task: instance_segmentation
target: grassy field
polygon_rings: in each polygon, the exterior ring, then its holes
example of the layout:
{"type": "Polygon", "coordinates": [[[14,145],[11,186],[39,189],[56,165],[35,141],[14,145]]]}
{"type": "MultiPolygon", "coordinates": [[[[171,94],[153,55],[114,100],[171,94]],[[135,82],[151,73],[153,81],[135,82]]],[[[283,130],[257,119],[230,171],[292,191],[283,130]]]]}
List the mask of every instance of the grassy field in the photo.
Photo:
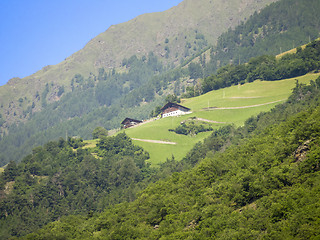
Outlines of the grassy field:
{"type": "MultiPolygon", "coordinates": [[[[181,160],[194,145],[197,142],[202,140],[210,134],[210,132],[202,133],[195,136],[189,136],[181,135],[168,131],[168,129],[177,127],[183,121],[191,117],[203,118],[214,121],[234,124],[238,126],[243,125],[245,120],[250,117],[254,116],[263,111],[268,111],[278,104],[285,101],[291,93],[297,80],[301,83],[306,83],[317,78],[320,74],[309,74],[300,77],[278,81],[269,82],[265,81],[257,81],[239,86],[233,86],[228,88],[210,92],[198,97],[183,100],[181,104],[190,108],[194,113],[178,117],[171,117],[148,122],[137,127],[131,128],[125,130],[126,134],[132,138],[143,139],[157,140],[177,143],[173,145],[145,142],[134,140],[134,143],[142,147],[150,153],[150,163],[154,166],[174,156],[176,160],[181,160]],[[220,108],[236,108],[234,109],[218,109],[220,108]],[[208,110],[208,107],[212,108],[217,107],[214,109],[208,110]]],[[[223,123],[212,123],[213,128],[218,128],[224,125],[223,123]]]]}
{"type": "Polygon", "coordinates": [[[171,158],[173,154],[175,158],[179,160],[182,159],[195,143],[203,139],[211,133],[208,132],[199,134],[194,137],[177,134],[173,132],[169,132],[168,129],[177,127],[180,123],[182,121],[189,118],[192,115],[186,115],[179,117],[172,117],[161,119],[151,122],[142,125],[138,127],[126,129],[125,131],[127,135],[133,138],[144,139],[157,140],[176,143],[175,145],[167,144],[151,143],[134,140],[134,144],[138,145],[142,147],[150,153],[151,158],[150,160],[152,164],[157,164],[166,161],[167,158],[171,158]]]}
{"type": "MultiPolygon", "coordinates": [[[[263,111],[268,111],[276,105],[285,101],[291,93],[297,80],[301,83],[309,83],[310,80],[315,80],[320,74],[309,74],[300,77],[278,81],[269,82],[265,81],[260,81],[213,91],[194,98],[182,100],[181,104],[192,109],[192,113],[187,115],[176,117],[170,117],[147,122],[136,127],[124,130],[128,136],[135,139],[152,140],[174,143],[175,144],[155,143],[133,140],[134,144],[141,146],[150,153],[150,158],[149,162],[154,166],[165,161],[173,156],[177,160],[181,160],[192,147],[198,142],[209,136],[211,132],[200,133],[195,136],[189,136],[177,134],[168,130],[175,128],[181,124],[181,122],[194,117],[215,121],[221,123],[211,123],[211,126],[215,129],[227,124],[235,124],[237,127],[243,125],[246,119],[263,111]]],[[[97,140],[87,140],[85,148],[92,148],[96,146],[97,140]]]]}
{"type": "Polygon", "coordinates": [[[0,173],[4,172],[4,168],[0,167],[0,173]]]}

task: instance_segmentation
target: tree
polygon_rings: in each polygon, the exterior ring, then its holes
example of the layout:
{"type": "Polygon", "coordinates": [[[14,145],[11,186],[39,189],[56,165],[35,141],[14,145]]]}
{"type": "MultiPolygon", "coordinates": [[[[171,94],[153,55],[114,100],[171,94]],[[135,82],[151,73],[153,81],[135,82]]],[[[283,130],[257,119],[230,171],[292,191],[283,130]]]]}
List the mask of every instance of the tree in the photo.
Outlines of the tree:
{"type": "Polygon", "coordinates": [[[108,136],[108,132],[105,128],[101,127],[96,127],[98,128],[95,128],[92,134],[93,139],[97,139],[99,138],[108,136]]]}
{"type": "Polygon", "coordinates": [[[10,162],[5,169],[3,176],[5,181],[9,182],[10,181],[14,181],[15,178],[18,174],[19,176],[19,171],[17,166],[15,162],[14,161],[10,161],[10,162]]]}
{"type": "Polygon", "coordinates": [[[179,97],[178,98],[175,94],[171,95],[173,94],[170,94],[166,96],[165,102],[168,103],[170,102],[175,103],[180,103],[180,101],[181,101],[179,97]]]}

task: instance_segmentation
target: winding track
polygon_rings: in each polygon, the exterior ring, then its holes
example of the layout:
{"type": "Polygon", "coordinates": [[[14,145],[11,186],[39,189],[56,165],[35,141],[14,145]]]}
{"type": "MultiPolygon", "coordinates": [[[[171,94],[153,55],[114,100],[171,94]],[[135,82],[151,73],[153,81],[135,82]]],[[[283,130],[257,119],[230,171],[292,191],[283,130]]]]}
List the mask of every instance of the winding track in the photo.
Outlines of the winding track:
{"type": "Polygon", "coordinates": [[[285,101],[287,99],[281,99],[283,100],[279,100],[271,102],[260,104],[246,106],[236,107],[214,107],[204,108],[202,109],[208,111],[217,110],[234,109],[242,109],[256,107],[272,104],[279,102],[285,101]]]}
{"type": "Polygon", "coordinates": [[[212,123],[222,124],[226,124],[228,122],[222,122],[211,120],[206,119],[202,118],[196,118],[196,120],[201,121],[212,123]]]}

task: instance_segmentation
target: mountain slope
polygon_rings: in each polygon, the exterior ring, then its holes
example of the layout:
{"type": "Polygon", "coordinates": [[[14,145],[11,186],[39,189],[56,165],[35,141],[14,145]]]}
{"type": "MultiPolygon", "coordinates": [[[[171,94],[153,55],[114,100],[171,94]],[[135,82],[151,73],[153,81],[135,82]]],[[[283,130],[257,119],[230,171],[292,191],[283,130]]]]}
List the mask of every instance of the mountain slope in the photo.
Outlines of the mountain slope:
{"type": "Polygon", "coordinates": [[[320,179],[319,169],[320,119],[319,97],[320,77],[309,86],[297,85],[288,101],[284,104],[277,107],[271,112],[262,114],[247,121],[244,128],[225,127],[217,131],[203,143],[195,147],[194,154],[187,161],[201,161],[192,169],[179,173],[174,173],[171,177],[151,185],[139,194],[134,202],[116,205],[106,209],[103,213],[92,216],[71,216],[52,223],[37,232],[24,237],[23,239],[46,239],[55,238],[80,239],[241,239],[315,239],[319,236],[320,216],[318,199],[320,195],[319,183],[320,179]]]}
{"type": "Polygon", "coordinates": [[[139,56],[146,55],[151,51],[165,62],[172,63],[176,63],[187,56],[205,47],[209,44],[214,44],[220,34],[227,30],[230,27],[234,27],[241,21],[249,17],[253,12],[262,8],[267,4],[277,0],[241,0],[226,1],[218,0],[186,0],[177,6],[167,11],[159,13],[146,14],[138,17],[128,22],[116,25],[111,27],[105,32],[93,39],[82,49],[55,66],[48,66],[36,73],[23,79],[13,79],[9,81],[7,85],[0,87],[0,101],[2,105],[0,113],[4,114],[8,111],[16,111],[16,115],[10,117],[10,123],[22,121],[17,116],[21,117],[21,112],[34,102],[36,106],[34,110],[38,111],[42,108],[35,96],[37,92],[41,93],[44,90],[47,83],[54,86],[55,91],[51,91],[52,98],[48,99],[50,102],[58,100],[57,89],[63,86],[66,92],[70,91],[71,87],[71,80],[75,74],[81,74],[86,78],[92,73],[96,74],[99,68],[110,68],[119,67],[124,58],[128,58],[135,54],[139,56]],[[19,98],[27,98],[28,102],[19,108],[19,98]]]}
{"type": "Polygon", "coordinates": [[[213,129],[217,129],[228,124],[233,124],[237,126],[242,126],[247,119],[260,113],[271,110],[274,106],[283,102],[290,96],[291,92],[295,85],[296,81],[300,83],[309,84],[310,81],[318,78],[320,74],[308,74],[300,77],[288,79],[280,81],[257,81],[239,86],[234,86],[210,92],[200,96],[188,99],[183,99],[180,104],[189,108],[192,110],[192,114],[171,118],[166,118],[146,123],[134,128],[125,129],[126,134],[133,139],[135,144],[144,148],[150,155],[150,164],[156,165],[174,157],[175,160],[180,161],[192,148],[195,144],[210,135],[212,131],[204,132],[197,134],[177,134],[169,130],[182,126],[184,122],[192,121],[204,125],[203,118],[213,129]],[[144,142],[136,139],[158,140],[176,143],[171,145],[167,144],[161,144],[149,142],[144,142]]]}
{"type": "MultiPolygon", "coordinates": [[[[37,239],[36,235],[40,234],[39,239],[71,238],[98,237],[103,234],[103,239],[108,239],[107,235],[112,234],[111,240],[115,238],[114,234],[121,234],[120,239],[128,239],[131,231],[139,231],[134,238],[140,238],[150,233],[149,239],[157,239],[158,233],[163,236],[181,233],[189,223],[195,219],[194,226],[199,225],[195,234],[200,234],[199,240],[216,231],[215,224],[206,225],[217,217],[208,216],[205,209],[210,208],[215,212],[217,208],[226,207],[230,210],[220,215],[222,221],[230,218],[229,213],[250,209],[250,204],[261,204],[277,191],[298,191],[297,186],[308,177],[307,184],[319,179],[309,172],[318,172],[319,114],[319,95],[320,77],[309,85],[297,84],[287,102],[278,106],[271,111],[247,120],[244,127],[226,126],[217,130],[202,142],[198,143],[181,162],[169,160],[158,168],[149,168],[145,161],[149,154],[133,144],[131,140],[123,133],[113,137],[101,138],[93,154],[88,148],[80,148],[83,144],[82,140],[69,138],[67,142],[62,139],[37,148],[19,164],[11,162],[0,176],[0,236],[5,239],[11,236],[22,236],[52,221],[60,219],[34,235],[30,235],[27,239],[37,239]],[[184,168],[190,171],[174,174],[165,180],[153,184],[140,194],[135,202],[110,207],[102,214],[97,213],[110,204],[125,201],[135,200],[135,193],[146,187],[146,185],[174,172],[181,172],[184,168]],[[126,231],[121,233],[120,223],[124,224],[126,231]],[[64,217],[71,214],[80,214],[81,216],[64,217]],[[151,233],[151,229],[160,229],[151,233]],[[120,222],[112,222],[119,218],[120,222]],[[165,231],[169,225],[171,230],[165,231]],[[82,225],[80,232],[78,225],[82,225]]],[[[258,210],[265,214],[266,209],[262,207],[258,210]]],[[[275,216],[278,221],[285,220],[280,216],[275,216]]],[[[264,221],[274,221],[265,216],[264,221]]],[[[256,234],[262,234],[258,226],[256,234]]],[[[309,218],[308,223],[315,224],[309,218]]],[[[229,224],[222,229],[230,228],[229,224]]]]}
{"type": "MultiPolygon", "coordinates": [[[[319,58],[317,53],[319,46],[319,42],[313,42],[296,55],[287,56],[278,61],[272,56],[262,56],[250,60],[250,64],[232,65],[220,69],[218,74],[200,81],[193,87],[195,80],[189,81],[188,75],[194,75],[190,68],[191,64],[187,68],[179,68],[169,71],[153,53],[141,58],[134,56],[126,60],[121,73],[100,68],[97,75],[91,74],[87,79],[79,74],[72,78],[71,84],[72,92],[65,93],[63,87],[52,84],[46,84],[43,92],[38,93],[33,97],[37,104],[27,97],[18,99],[17,103],[11,102],[6,113],[7,117],[23,119],[15,109],[18,105],[22,107],[32,103],[27,109],[20,112],[28,121],[18,126],[13,125],[5,129],[10,131],[0,142],[0,164],[5,164],[12,160],[18,161],[35,147],[53,139],[57,139],[62,136],[80,136],[87,139],[91,137],[92,130],[100,125],[108,129],[118,128],[121,121],[127,117],[138,119],[146,119],[151,111],[157,105],[161,105],[166,94],[180,92],[187,87],[187,93],[198,94],[234,84],[257,79],[271,80],[288,77],[299,76],[310,71],[319,69],[319,58]],[[45,109],[40,112],[34,113],[40,105],[45,109]],[[55,98],[60,100],[50,104],[55,98]]],[[[0,124],[7,124],[0,115],[0,124]]],[[[204,69],[209,68],[210,64],[203,64],[204,69]]]]}
{"type": "Polygon", "coordinates": [[[276,55],[283,52],[299,46],[317,38],[320,36],[320,16],[319,12],[320,6],[320,2],[316,0],[307,0],[303,1],[295,0],[283,0],[275,3],[263,9],[257,14],[252,15],[248,21],[242,23],[233,30],[223,33],[219,38],[217,43],[216,54],[214,58],[215,63],[222,65],[231,62],[235,64],[247,62],[250,58],[266,54],[276,55]]]}

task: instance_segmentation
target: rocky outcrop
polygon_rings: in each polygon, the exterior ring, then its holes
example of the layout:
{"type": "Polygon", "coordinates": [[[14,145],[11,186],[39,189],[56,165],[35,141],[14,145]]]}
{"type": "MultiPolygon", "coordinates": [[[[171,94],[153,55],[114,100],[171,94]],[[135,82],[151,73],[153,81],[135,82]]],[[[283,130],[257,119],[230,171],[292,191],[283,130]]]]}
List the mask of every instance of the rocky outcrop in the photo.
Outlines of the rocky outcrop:
{"type": "Polygon", "coordinates": [[[306,141],[297,148],[294,153],[294,157],[296,162],[300,162],[304,161],[307,157],[307,155],[310,149],[310,146],[311,140],[308,140],[306,141]]]}

